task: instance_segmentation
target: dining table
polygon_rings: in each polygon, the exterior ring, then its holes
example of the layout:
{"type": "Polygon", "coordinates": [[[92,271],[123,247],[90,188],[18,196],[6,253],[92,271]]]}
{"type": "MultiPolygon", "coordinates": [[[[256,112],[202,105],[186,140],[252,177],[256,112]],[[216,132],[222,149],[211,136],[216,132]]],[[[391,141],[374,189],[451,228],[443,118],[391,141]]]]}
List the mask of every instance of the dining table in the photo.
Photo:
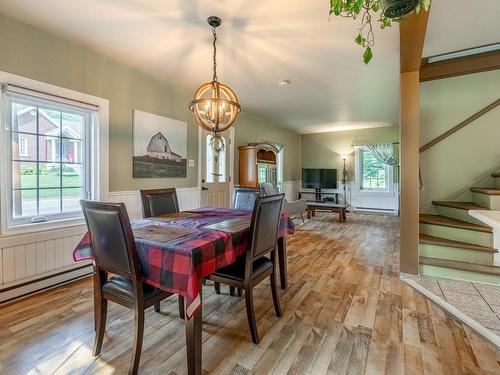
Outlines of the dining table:
{"type": "MultiPolygon", "coordinates": [[[[202,374],[202,283],[204,278],[221,268],[233,263],[249,249],[251,234],[250,226],[252,211],[237,209],[208,207],[179,212],[138,220],[131,222],[142,273],[143,281],[165,291],[178,294],[184,297],[185,324],[188,375],[202,374]]],[[[286,213],[282,213],[279,230],[277,247],[280,279],[280,288],[287,289],[287,282],[286,235],[295,233],[292,220],[286,213]]],[[[75,261],[94,259],[90,233],[87,232],[74,250],[73,255],[75,261]]]]}

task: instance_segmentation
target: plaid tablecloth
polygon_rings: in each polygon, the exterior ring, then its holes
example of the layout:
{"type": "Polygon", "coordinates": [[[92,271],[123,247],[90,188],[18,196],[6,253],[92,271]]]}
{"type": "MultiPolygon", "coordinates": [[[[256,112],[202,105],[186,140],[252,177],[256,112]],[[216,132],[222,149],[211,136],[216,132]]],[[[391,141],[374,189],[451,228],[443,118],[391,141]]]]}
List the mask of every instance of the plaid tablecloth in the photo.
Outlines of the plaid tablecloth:
{"type": "MultiPolygon", "coordinates": [[[[238,256],[247,252],[250,235],[249,228],[233,233],[203,228],[208,225],[234,218],[251,218],[251,212],[244,210],[213,208],[203,208],[189,211],[199,215],[166,222],[154,221],[154,225],[187,228],[193,229],[192,233],[183,236],[163,243],[150,241],[146,239],[135,238],[136,246],[141,265],[144,281],[166,291],[179,294],[185,297],[187,306],[186,314],[189,319],[201,304],[199,285],[202,278],[225,266],[232,264],[238,256]]],[[[76,261],[95,258],[91,246],[90,234],[86,233],[73,252],[73,256],[76,261]]],[[[294,226],[292,220],[284,213],[280,225],[280,237],[294,232],[294,226]]],[[[154,220],[144,219],[132,223],[133,228],[152,224],[154,220]]]]}

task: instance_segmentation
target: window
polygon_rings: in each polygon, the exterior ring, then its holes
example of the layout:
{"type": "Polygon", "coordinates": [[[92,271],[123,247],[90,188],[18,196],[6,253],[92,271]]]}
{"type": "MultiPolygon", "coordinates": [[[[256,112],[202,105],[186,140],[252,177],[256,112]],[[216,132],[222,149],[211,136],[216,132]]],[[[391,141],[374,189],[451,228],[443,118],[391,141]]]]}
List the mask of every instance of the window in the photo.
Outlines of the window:
{"type": "Polygon", "coordinates": [[[366,148],[360,148],[359,151],[360,190],[376,190],[385,191],[389,190],[390,176],[390,167],[377,160],[370,150],[366,148]]]}
{"type": "Polygon", "coordinates": [[[260,164],[259,166],[258,164],[258,180],[259,184],[265,182],[267,182],[267,166],[265,165],[260,164]]]}
{"type": "Polygon", "coordinates": [[[209,133],[206,137],[206,148],[207,152],[206,163],[206,182],[209,183],[213,183],[214,181],[214,162],[215,164],[214,155],[214,151],[211,146],[211,138],[213,137],[209,133]]]}
{"type": "Polygon", "coordinates": [[[90,142],[97,111],[79,106],[7,91],[9,130],[7,134],[10,146],[8,164],[5,169],[9,175],[6,180],[9,187],[7,202],[9,206],[8,223],[12,225],[81,216],[79,200],[91,195],[92,187],[90,148],[90,142]]]}
{"type": "Polygon", "coordinates": [[[224,137],[222,137],[223,147],[224,145],[223,150],[222,150],[218,153],[217,160],[219,175],[218,175],[220,184],[221,183],[225,183],[226,181],[226,142],[224,137]]]}
{"type": "Polygon", "coordinates": [[[206,160],[206,179],[205,179],[207,183],[215,183],[215,177],[218,177],[218,183],[226,183],[226,141],[224,137],[220,137],[223,143],[223,148],[218,154],[214,151],[211,144],[213,135],[211,134],[207,134],[206,139],[206,151],[207,155],[206,160]]]}

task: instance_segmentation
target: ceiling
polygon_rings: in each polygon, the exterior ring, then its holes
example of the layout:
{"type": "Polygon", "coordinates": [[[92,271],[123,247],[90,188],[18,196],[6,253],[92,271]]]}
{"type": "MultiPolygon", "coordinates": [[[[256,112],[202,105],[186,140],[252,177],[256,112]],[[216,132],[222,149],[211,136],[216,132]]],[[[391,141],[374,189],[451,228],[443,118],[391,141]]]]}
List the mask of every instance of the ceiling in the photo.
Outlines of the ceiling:
{"type": "Polygon", "coordinates": [[[216,14],[224,20],[218,31],[218,78],[232,87],[238,95],[243,110],[299,132],[393,125],[398,123],[399,67],[398,28],[382,32],[375,30],[377,42],[372,61],[367,68],[362,61],[362,49],[354,43],[358,23],[347,19],[328,17],[329,0],[162,0],[88,0],[72,1],[50,0],[0,0],[0,10],[14,17],[89,47],[110,57],[136,67],[165,81],[193,92],[198,85],[211,79],[211,32],[205,18],[216,14]],[[278,80],[290,79],[290,86],[278,87],[278,80]]]}
{"type": "Polygon", "coordinates": [[[500,42],[500,0],[478,0],[474,1],[466,0],[434,0],[431,6],[423,53],[424,57],[433,56],[449,52],[496,43],[500,42]]]}
{"type": "MultiPolygon", "coordinates": [[[[399,86],[399,39],[397,26],[381,31],[378,27],[374,28],[376,43],[373,59],[367,67],[361,60],[362,49],[353,42],[357,33],[358,23],[348,19],[328,17],[329,4],[328,0],[127,0],[82,0],[78,1],[44,0],[0,0],[0,10],[16,18],[50,31],[146,72],[166,82],[194,93],[198,85],[211,79],[211,33],[205,19],[211,15],[219,15],[224,21],[218,32],[218,74],[221,81],[230,85],[238,95],[243,110],[301,133],[319,132],[394,125],[398,124],[399,86]],[[290,86],[278,87],[278,80],[290,80],[290,86]]],[[[425,50],[428,55],[444,49],[455,48],[465,39],[472,44],[477,42],[471,37],[463,38],[458,29],[463,25],[453,21],[454,13],[446,18],[451,20],[442,25],[435,20],[446,14],[445,3],[450,4],[454,0],[436,0],[431,13],[430,30],[425,50]]],[[[482,31],[481,41],[488,39],[488,32],[482,31]]],[[[492,4],[499,0],[481,0],[492,4]]],[[[493,11],[488,17],[494,17],[493,11]]]]}

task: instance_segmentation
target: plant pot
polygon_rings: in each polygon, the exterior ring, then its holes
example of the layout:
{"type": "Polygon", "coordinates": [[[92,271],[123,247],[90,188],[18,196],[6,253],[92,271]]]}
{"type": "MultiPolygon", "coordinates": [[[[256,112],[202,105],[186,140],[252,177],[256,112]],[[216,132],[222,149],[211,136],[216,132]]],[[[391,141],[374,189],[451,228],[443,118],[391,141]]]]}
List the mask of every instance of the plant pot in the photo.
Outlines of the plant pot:
{"type": "Polygon", "coordinates": [[[418,0],[384,0],[383,3],[383,15],[388,18],[400,18],[412,12],[417,6],[419,2],[418,0]]]}

